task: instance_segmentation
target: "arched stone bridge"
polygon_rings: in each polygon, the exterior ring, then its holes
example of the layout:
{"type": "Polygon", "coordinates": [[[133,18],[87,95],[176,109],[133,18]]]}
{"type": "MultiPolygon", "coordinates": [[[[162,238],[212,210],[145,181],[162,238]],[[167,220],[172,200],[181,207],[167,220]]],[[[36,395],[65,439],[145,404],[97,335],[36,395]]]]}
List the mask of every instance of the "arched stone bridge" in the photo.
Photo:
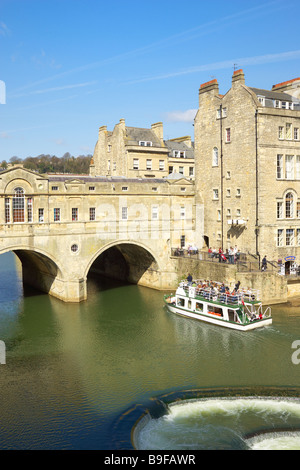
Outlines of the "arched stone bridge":
{"type": "Polygon", "coordinates": [[[23,281],[64,301],[77,302],[87,299],[87,277],[92,272],[158,289],[172,289],[177,284],[176,261],[170,258],[171,246],[178,246],[182,241],[194,243],[195,208],[194,203],[194,185],[186,179],[174,182],[157,179],[151,181],[58,175],[46,176],[18,167],[13,168],[0,173],[0,254],[13,250],[22,262],[23,281]]]}

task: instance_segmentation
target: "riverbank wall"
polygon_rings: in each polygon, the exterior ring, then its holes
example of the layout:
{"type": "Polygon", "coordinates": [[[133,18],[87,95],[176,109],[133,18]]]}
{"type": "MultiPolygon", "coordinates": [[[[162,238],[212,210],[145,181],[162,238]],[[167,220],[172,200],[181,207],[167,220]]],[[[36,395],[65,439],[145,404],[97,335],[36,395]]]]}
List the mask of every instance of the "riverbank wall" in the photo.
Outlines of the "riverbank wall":
{"type": "Polygon", "coordinates": [[[194,279],[202,279],[213,280],[217,282],[224,282],[229,288],[233,288],[239,280],[242,287],[254,289],[259,291],[263,304],[269,305],[273,304],[286,303],[290,295],[295,296],[298,288],[298,295],[300,295],[300,282],[292,288],[288,289],[288,283],[286,277],[270,271],[260,272],[262,271],[248,272],[239,272],[236,265],[232,264],[207,261],[185,257],[177,257],[177,269],[178,281],[186,277],[190,273],[194,279]]]}

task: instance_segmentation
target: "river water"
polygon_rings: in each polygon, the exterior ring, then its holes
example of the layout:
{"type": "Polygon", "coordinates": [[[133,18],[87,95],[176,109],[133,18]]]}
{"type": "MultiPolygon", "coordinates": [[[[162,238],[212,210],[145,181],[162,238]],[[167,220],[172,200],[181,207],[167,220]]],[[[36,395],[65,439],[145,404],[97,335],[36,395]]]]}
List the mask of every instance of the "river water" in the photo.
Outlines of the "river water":
{"type": "MultiPolygon", "coordinates": [[[[139,448],[222,448],[241,448],[246,444],[240,437],[276,427],[278,432],[267,442],[279,447],[286,437],[282,431],[289,431],[289,445],[297,447],[300,441],[297,433],[300,428],[300,366],[294,342],[300,340],[300,300],[292,305],[272,306],[273,324],[265,328],[244,333],[204,324],[168,313],[163,306],[163,293],[134,285],[125,285],[114,281],[90,279],[88,286],[88,301],[78,304],[67,304],[34,290],[23,289],[18,262],[12,252],[0,256],[0,339],[6,344],[6,364],[0,364],[0,449],[131,449],[131,428],[147,407],[157,399],[169,401],[169,411],[158,419],[152,420],[141,431],[137,444],[139,448]],[[179,407],[170,404],[179,397],[183,399],[179,407]]],[[[263,446],[264,439],[256,437],[253,446],[263,446]]]]}

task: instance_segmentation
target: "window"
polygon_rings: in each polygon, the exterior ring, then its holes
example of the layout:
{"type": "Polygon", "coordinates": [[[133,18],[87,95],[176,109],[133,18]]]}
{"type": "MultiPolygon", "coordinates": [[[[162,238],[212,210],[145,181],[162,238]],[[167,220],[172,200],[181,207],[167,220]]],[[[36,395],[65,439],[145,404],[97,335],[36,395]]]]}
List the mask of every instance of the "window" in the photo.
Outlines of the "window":
{"type": "Polygon", "coordinates": [[[292,124],[290,123],[286,123],[286,139],[291,140],[292,138],[292,124]]]}
{"type": "Polygon", "coordinates": [[[54,208],[54,221],[60,221],[60,208],[54,208]]]}
{"type": "Polygon", "coordinates": [[[220,221],[221,219],[221,210],[217,210],[217,220],[220,221]]]}
{"type": "Polygon", "coordinates": [[[296,128],[295,126],[294,131],[294,140],[299,140],[299,128],[296,128]]]}
{"type": "Polygon", "coordinates": [[[113,162],[113,170],[116,171],[116,162],[113,162]]]}
{"type": "Polygon", "coordinates": [[[300,179],[300,155],[297,155],[296,158],[296,179],[300,179]]]}
{"type": "Polygon", "coordinates": [[[283,229],[278,229],[277,232],[277,246],[283,246],[283,229]]]}
{"type": "Polygon", "coordinates": [[[300,201],[297,201],[297,207],[296,214],[297,218],[300,218],[300,201]]]}
{"type": "Polygon", "coordinates": [[[158,206],[153,206],[152,209],[152,219],[154,220],[158,220],[158,206]]]}
{"type": "Polygon", "coordinates": [[[226,173],[226,179],[231,179],[231,173],[232,172],[228,171],[226,173]]]}
{"type": "Polygon", "coordinates": [[[213,198],[214,200],[218,200],[219,198],[219,190],[217,189],[213,189],[213,198]]]}
{"type": "Polygon", "coordinates": [[[241,215],[241,210],[240,209],[236,209],[236,213],[237,217],[240,217],[241,215]]]}
{"type": "Polygon", "coordinates": [[[283,126],[279,126],[278,131],[278,138],[280,139],[284,139],[284,128],[283,126]]]}
{"type": "Polygon", "coordinates": [[[138,170],[139,168],[139,159],[133,159],[133,168],[134,170],[138,170]]]}
{"type": "Polygon", "coordinates": [[[27,201],[27,210],[28,222],[32,222],[33,220],[33,202],[32,198],[28,198],[27,201]]]}
{"type": "Polygon", "coordinates": [[[173,152],[173,156],[176,158],[185,158],[185,151],[174,150],[173,152]]]}
{"type": "Polygon", "coordinates": [[[79,249],[77,244],[72,244],[71,249],[72,252],[74,253],[78,252],[78,248],[79,249]]]}
{"type": "Polygon", "coordinates": [[[146,164],[146,169],[148,170],[152,170],[152,159],[147,159],[146,164]]]}
{"type": "Polygon", "coordinates": [[[72,221],[78,221],[78,208],[72,208],[72,221]]]}
{"type": "Polygon", "coordinates": [[[9,198],[5,198],[5,223],[9,223],[10,221],[10,200],[9,198]]]}
{"type": "Polygon", "coordinates": [[[241,195],[241,189],[239,188],[237,188],[236,193],[236,197],[240,197],[241,195]]]}
{"type": "Polygon", "coordinates": [[[297,245],[300,245],[300,230],[298,227],[297,232],[297,240],[296,241],[297,245]]]}
{"type": "Polygon", "coordinates": [[[283,178],[283,155],[279,155],[278,153],[277,158],[277,178],[279,179],[283,178]]]}
{"type": "Polygon", "coordinates": [[[128,191],[128,186],[123,186],[122,189],[122,191],[128,191]]]}
{"type": "Polygon", "coordinates": [[[277,219],[282,219],[283,217],[283,202],[277,202],[277,219]]]}
{"type": "Polygon", "coordinates": [[[212,166],[218,166],[218,149],[219,148],[215,147],[213,149],[213,157],[212,166]]]}
{"type": "Polygon", "coordinates": [[[152,187],[152,191],[157,192],[157,187],[152,187]]]}
{"type": "Polygon", "coordinates": [[[59,190],[58,189],[58,186],[52,186],[52,190],[55,191],[59,190]]]}
{"type": "Polygon", "coordinates": [[[281,102],[281,107],[282,109],[286,109],[287,105],[286,107],[286,102],[284,101],[281,102]]]}
{"type": "Polygon", "coordinates": [[[226,141],[227,143],[231,142],[231,132],[230,128],[227,128],[226,131],[226,141]]]}
{"type": "Polygon", "coordinates": [[[149,147],[152,146],[152,142],[150,141],[139,141],[139,145],[141,146],[145,146],[149,147]]]}
{"type": "Polygon", "coordinates": [[[179,169],[179,173],[183,175],[184,175],[184,167],[180,166],[179,169]]]}
{"type": "Polygon", "coordinates": [[[12,203],[13,207],[13,222],[25,222],[25,194],[23,188],[19,187],[18,186],[15,190],[15,194],[14,194],[12,203]]]}
{"type": "Polygon", "coordinates": [[[294,156],[292,155],[286,155],[285,160],[285,178],[288,179],[294,179],[294,156]]]}
{"type": "Polygon", "coordinates": [[[94,207],[90,207],[89,210],[89,220],[91,221],[95,221],[96,217],[95,209],[94,207]]]}
{"type": "Polygon", "coordinates": [[[181,206],[180,209],[180,219],[185,219],[185,206],[181,206]]]}
{"type": "Polygon", "coordinates": [[[231,209],[227,209],[227,216],[230,217],[231,215],[231,209]]]}
{"type": "Polygon", "coordinates": [[[169,166],[168,173],[169,171],[169,174],[173,173],[173,166],[169,166]]]}
{"type": "Polygon", "coordinates": [[[228,189],[226,191],[226,196],[229,197],[231,196],[231,191],[232,190],[228,189]]]}
{"type": "Polygon", "coordinates": [[[128,218],[128,212],[127,207],[122,207],[122,220],[127,220],[128,218]]]}
{"type": "Polygon", "coordinates": [[[159,170],[162,171],[165,169],[165,161],[163,160],[159,160],[159,170]]]}
{"type": "Polygon", "coordinates": [[[192,177],[194,176],[194,167],[189,167],[189,176],[192,177]]]}
{"type": "Polygon", "coordinates": [[[286,194],[285,202],[286,214],[286,218],[293,218],[294,208],[293,194],[290,192],[286,194]]]}
{"type": "Polygon", "coordinates": [[[95,190],[95,186],[89,186],[89,191],[94,191],[95,190]]]}
{"type": "Polygon", "coordinates": [[[185,235],[182,235],[180,238],[180,247],[183,248],[185,247],[185,235]]]}
{"type": "Polygon", "coordinates": [[[287,229],[286,232],[286,244],[287,246],[291,246],[294,245],[294,229],[287,229]]]}
{"type": "Polygon", "coordinates": [[[44,210],[43,208],[39,208],[38,211],[38,219],[39,223],[43,223],[44,221],[44,210]]]}
{"type": "Polygon", "coordinates": [[[279,100],[275,100],[274,103],[274,107],[276,108],[280,108],[280,101],[279,100]]]}

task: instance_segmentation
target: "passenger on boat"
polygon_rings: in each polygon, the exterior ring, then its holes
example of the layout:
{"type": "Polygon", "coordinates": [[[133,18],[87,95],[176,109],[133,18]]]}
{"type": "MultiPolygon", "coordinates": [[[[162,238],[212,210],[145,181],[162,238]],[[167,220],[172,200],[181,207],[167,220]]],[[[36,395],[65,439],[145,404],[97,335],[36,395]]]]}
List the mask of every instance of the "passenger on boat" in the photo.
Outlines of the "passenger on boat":
{"type": "Polygon", "coordinates": [[[192,276],[190,273],[187,277],[188,285],[192,285],[192,279],[193,281],[192,276]]]}

